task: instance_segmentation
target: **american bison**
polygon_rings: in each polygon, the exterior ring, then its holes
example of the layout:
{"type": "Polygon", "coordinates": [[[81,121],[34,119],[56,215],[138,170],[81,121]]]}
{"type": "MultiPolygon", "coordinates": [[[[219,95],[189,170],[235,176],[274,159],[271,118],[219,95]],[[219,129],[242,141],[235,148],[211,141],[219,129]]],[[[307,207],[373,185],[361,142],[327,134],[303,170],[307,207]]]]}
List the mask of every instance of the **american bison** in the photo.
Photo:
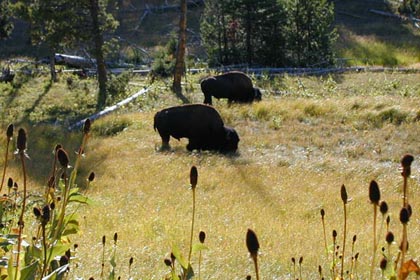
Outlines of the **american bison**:
{"type": "Polygon", "coordinates": [[[258,88],[254,88],[251,80],[245,73],[237,71],[232,71],[223,74],[206,78],[201,81],[201,89],[205,97],[204,102],[206,104],[212,104],[212,95],[216,98],[227,98],[229,103],[233,102],[246,103],[250,103],[255,100],[260,101],[261,99],[261,93],[258,88]]]}
{"type": "Polygon", "coordinates": [[[195,149],[200,150],[213,150],[225,153],[237,151],[239,139],[237,132],[231,127],[224,126],[224,123],[219,114],[214,108],[208,105],[198,104],[190,104],[188,105],[177,106],[164,109],[156,113],[154,117],[154,129],[157,130],[162,140],[162,150],[170,148],[169,144],[170,136],[178,140],[181,138],[188,138],[189,142],[186,148],[190,151],[195,149]]]}

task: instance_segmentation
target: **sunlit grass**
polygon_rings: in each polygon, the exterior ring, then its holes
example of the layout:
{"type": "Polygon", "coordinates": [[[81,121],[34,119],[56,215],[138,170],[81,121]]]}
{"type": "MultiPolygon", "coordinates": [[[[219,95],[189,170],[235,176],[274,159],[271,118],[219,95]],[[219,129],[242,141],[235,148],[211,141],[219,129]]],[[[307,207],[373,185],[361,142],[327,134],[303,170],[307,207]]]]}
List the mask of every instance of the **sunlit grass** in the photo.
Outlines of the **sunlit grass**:
{"type": "MultiPolygon", "coordinates": [[[[85,192],[95,203],[80,210],[82,233],[73,240],[79,245],[75,261],[79,264],[70,271],[72,276],[99,278],[101,268],[102,236],[107,235],[107,253],[111,251],[112,236],[118,231],[117,276],[128,276],[129,258],[134,257],[130,275],[136,279],[161,279],[170,271],[163,261],[168,257],[175,243],[184,255],[188,255],[192,208],[189,175],[191,166],[196,166],[199,174],[196,192],[196,239],[200,230],[206,231],[206,250],[201,263],[202,279],[244,279],[247,274],[253,275],[253,266],[245,245],[245,234],[249,227],[257,233],[260,246],[259,266],[261,279],[289,278],[293,273],[291,258],[303,257],[302,268],[303,278],[312,279],[317,277],[319,264],[327,276],[331,259],[326,260],[320,212],[324,208],[328,243],[332,244],[331,230],[338,230],[338,244],[342,243],[342,203],[340,199],[340,188],[344,184],[351,200],[348,204],[348,243],[354,234],[358,236],[355,250],[360,253],[358,272],[361,278],[366,278],[370,270],[372,223],[368,193],[369,183],[373,178],[377,181],[390,208],[392,228],[399,239],[399,215],[401,176],[398,170],[400,157],[407,152],[416,155],[412,175],[418,176],[419,135],[418,118],[420,102],[418,75],[399,75],[390,73],[366,74],[361,73],[319,78],[309,77],[286,77],[276,80],[288,94],[276,94],[276,86],[265,87],[263,101],[249,105],[227,105],[224,100],[216,100],[215,105],[227,125],[235,127],[241,139],[237,156],[226,156],[208,152],[190,153],[186,151],[186,140],[171,140],[172,152],[159,152],[160,137],[153,129],[153,115],[159,108],[181,104],[163,85],[159,84],[129,107],[93,122],[93,132],[82,165],[81,179],[94,170],[96,177],[85,192]],[[387,116],[397,116],[397,113],[405,115],[404,122],[395,122],[387,116]]],[[[31,159],[30,187],[46,183],[45,170],[49,170],[48,155],[41,155],[54,148],[55,143],[42,140],[44,134],[48,139],[63,143],[69,151],[77,149],[72,145],[79,139],[75,134],[41,126],[28,128],[30,139],[36,138],[28,145],[28,153],[31,159]]],[[[410,248],[409,257],[418,257],[420,244],[416,234],[420,229],[414,218],[409,227],[410,248]]],[[[188,94],[196,102],[201,102],[202,96],[192,76],[191,83],[195,85],[188,94]]],[[[418,179],[414,177],[410,182],[413,194],[419,190],[418,179]]],[[[198,255],[193,255],[191,261],[195,268],[198,264],[198,255]]],[[[418,210],[419,202],[412,199],[412,208],[418,210]]],[[[346,254],[345,267],[350,264],[350,255],[346,254]]],[[[87,182],[82,179],[79,184],[83,188],[87,182]]],[[[378,248],[385,245],[383,237],[378,248]]],[[[109,261],[104,268],[109,271],[109,261]]],[[[374,270],[380,276],[379,267],[374,270]]]]}

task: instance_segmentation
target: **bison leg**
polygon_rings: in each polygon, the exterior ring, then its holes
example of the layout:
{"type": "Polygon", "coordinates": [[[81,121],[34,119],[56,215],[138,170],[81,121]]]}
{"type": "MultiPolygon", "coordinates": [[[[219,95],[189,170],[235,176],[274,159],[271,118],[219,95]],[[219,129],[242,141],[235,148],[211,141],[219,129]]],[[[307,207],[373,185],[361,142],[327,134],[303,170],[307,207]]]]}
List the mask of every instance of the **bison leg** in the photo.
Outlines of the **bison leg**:
{"type": "Polygon", "coordinates": [[[206,104],[212,105],[212,98],[211,94],[204,94],[205,96],[205,98],[203,103],[206,104]]]}
{"type": "Polygon", "coordinates": [[[169,150],[170,148],[169,142],[170,136],[168,135],[160,134],[162,141],[161,151],[162,150],[169,150]]]}

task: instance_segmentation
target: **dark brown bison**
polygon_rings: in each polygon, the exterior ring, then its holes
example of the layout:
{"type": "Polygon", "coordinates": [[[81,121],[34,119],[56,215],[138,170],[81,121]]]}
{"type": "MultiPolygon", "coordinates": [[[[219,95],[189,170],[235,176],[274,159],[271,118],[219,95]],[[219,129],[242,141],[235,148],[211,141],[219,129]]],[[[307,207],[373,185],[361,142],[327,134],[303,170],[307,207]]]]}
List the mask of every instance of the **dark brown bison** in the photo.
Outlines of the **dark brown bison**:
{"type": "Polygon", "coordinates": [[[201,89],[205,97],[204,102],[206,104],[212,104],[212,95],[216,98],[227,98],[229,103],[233,102],[246,103],[250,103],[256,100],[261,101],[261,93],[258,88],[254,88],[251,80],[245,73],[237,71],[232,71],[217,76],[213,76],[206,78],[201,81],[201,89]]]}
{"type": "Polygon", "coordinates": [[[189,142],[186,148],[190,151],[195,149],[200,150],[215,150],[224,153],[237,151],[239,139],[237,132],[232,128],[225,126],[218,112],[211,106],[200,104],[191,104],[189,105],[176,106],[164,109],[156,113],[154,117],[154,129],[158,131],[162,141],[162,149],[169,149],[169,144],[170,136],[178,140],[181,138],[188,138],[189,142]]]}

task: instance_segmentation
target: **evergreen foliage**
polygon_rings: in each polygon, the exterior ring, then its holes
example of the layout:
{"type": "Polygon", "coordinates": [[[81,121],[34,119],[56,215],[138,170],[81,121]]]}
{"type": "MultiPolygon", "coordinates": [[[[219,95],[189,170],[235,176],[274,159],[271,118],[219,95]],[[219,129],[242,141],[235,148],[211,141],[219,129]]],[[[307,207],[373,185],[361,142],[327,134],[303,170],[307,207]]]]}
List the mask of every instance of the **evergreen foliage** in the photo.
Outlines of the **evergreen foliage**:
{"type": "Polygon", "coordinates": [[[210,0],[206,2],[201,24],[201,34],[209,59],[209,65],[224,65],[245,63],[249,65],[280,66],[311,66],[319,63],[332,64],[334,56],[332,46],[336,38],[335,31],[332,27],[334,16],[333,4],[325,0],[316,1],[304,0],[279,1],[273,0],[252,1],[248,0],[230,0],[226,1],[210,0]]]}
{"type": "Polygon", "coordinates": [[[13,24],[11,20],[11,16],[12,14],[9,1],[5,0],[1,0],[0,3],[0,40],[8,38],[10,34],[13,29],[13,24]]]}

